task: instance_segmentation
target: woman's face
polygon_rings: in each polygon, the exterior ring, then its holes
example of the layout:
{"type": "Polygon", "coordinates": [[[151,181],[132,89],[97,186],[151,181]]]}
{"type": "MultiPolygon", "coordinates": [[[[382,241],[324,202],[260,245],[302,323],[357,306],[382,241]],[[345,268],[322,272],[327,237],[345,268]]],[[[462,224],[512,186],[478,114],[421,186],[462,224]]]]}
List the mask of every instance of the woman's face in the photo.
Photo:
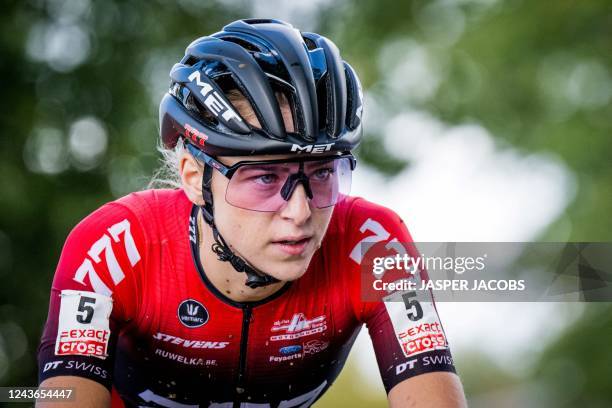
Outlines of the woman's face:
{"type": "MultiPolygon", "coordinates": [[[[215,224],[226,242],[234,252],[246,260],[254,267],[282,281],[295,280],[304,274],[315,252],[320,246],[329,224],[334,207],[318,209],[312,205],[306,195],[303,185],[298,184],[290,198],[277,212],[262,212],[243,209],[229,204],[225,198],[229,180],[217,171],[213,171],[212,183],[211,187],[213,195],[215,224]]],[[[184,187],[193,202],[201,201],[201,194],[198,190],[201,182],[201,171],[195,172],[187,169],[195,169],[194,165],[185,166],[185,162],[190,162],[194,158],[186,158],[182,161],[181,170],[184,187]]],[[[261,127],[251,106],[243,96],[235,91],[230,91],[227,96],[242,117],[255,127],[261,127]]],[[[294,129],[292,116],[288,100],[283,94],[276,93],[286,130],[291,133],[294,129]]],[[[230,166],[240,161],[282,159],[284,156],[247,156],[245,157],[217,157],[224,165],[230,166]]]]}
{"type": "MultiPolygon", "coordinates": [[[[225,198],[229,179],[214,170],[211,187],[214,201],[214,217],[217,228],[232,250],[248,261],[254,267],[282,281],[295,280],[304,274],[315,252],[320,246],[329,224],[334,207],[318,209],[312,205],[306,194],[302,184],[298,184],[291,196],[277,212],[262,212],[242,209],[229,204],[225,198]]],[[[250,156],[246,157],[219,157],[220,161],[229,166],[240,161],[252,160],[279,159],[283,156],[250,156]]]]}

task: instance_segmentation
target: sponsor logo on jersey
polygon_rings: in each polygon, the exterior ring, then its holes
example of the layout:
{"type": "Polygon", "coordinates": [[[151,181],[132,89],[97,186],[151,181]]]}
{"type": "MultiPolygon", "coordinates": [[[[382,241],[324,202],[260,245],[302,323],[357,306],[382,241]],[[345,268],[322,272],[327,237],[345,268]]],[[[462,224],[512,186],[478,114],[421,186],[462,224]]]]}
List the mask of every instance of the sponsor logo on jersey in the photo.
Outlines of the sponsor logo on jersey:
{"type": "Polygon", "coordinates": [[[424,366],[433,365],[439,366],[437,365],[453,365],[453,361],[451,356],[447,355],[437,355],[433,356],[427,356],[423,357],[422,362],[423,367],[424,366]]]}
{"type": "Polygon", "coordinates": [[[288,355],[297,353],[301,351],[302,350],[302,346],[300,345],[289,345],[291,346],[281,347],[279,350],[280,354],[284,355],[288,355]]]}
{"type": "Polygon", "coordinates": [[[45,364],[43,369],[43,373],[51,370],[55,370],[61,367],[67,370],[73,370],[86,371],[90,373],[98,376],[103,379],[107,378],[108,374],[106,370],[92,363],[85,362],[81,361],[75,361],[71,360],[65,361],[59,360],[57,361],[52,361],[45,364]]]}
{"type": "Polygon", "coordinates": [[[442,333],[442,328],[440,322],[435,322],[431,323],[424,323],[413,326],[398,334],[399,337],[402,338],[407,336],[411,337],[429,333],[442,333]]]}
{"type": "Polygon", "coordinates": [[[62,360],[58,360],[56,361],[46,362],[43,368],[43,373],[48,371],[48,370],[52,369],[54,370],[58,368],[58,366],[63,364],[63,362],[62,360]]]}
{"type": "Polygon", "coordinates": [[[201,303],[193,299],[183,300],[179,306],[177,312],[178,317],[182,324],[187,327],[194,328],[199,327],[207,323],[209,318],[209,314],[206,308],[201,303]]]}
{"type": "Polygon", "coordinates": [[[446,340],[443,334],[430,334],[414,339],[412,339],[406,342],[402,343],[402,347],[404,352],[407,356],[418,354],[425,351],[433,350],[437,349],[446,348],[447,346],[446,340]]]}
{"type": "Polygon", "coordinates": [[[186,348],[211,349],[222,349],[228,346],[230,342],[209,341],[201,340],[193,340],[185,339],[171,335],[166,334],[159,332],[152,336],[154,340],[159,340],[163,342],[168,342],[176,345],[180,345],[186,348]]]}
{"type": "Polygon", "coordinates": [[[190,357],[168,351],[163,349],[157,348],[155,351],[155,355],[187,365],[200,366],[213,366],[217,365],[217,361],[213,359],[205,359],[198,357],[190,357]]]}
{"type": "Polygon", "coordinates": [[[447,344],[440,322],[435,322],[431,323],[421,323],[396,334],[399,338],[405,355],[408,356],[414,355],[425,351],[446,348],[447,344]]]}
{"type": "Polygon", "coordinates": [[[94,364],[80,361],[71,361],[66,361],[65,369],[70,370],[74,370],[85,371],[98,376],[103,379],[105,379],[109,376],[106,370],[94,364]]]}
{"type": "Polygon", "coordinates": [[[399,375],[403,373],[407,370],[419,370],[423,368],[423,367],[432,366],[440,367],[451,366],[453,365],[453,361],[451,356],[444,354],[438,354],[444,352],[437,352],[437,355],[427,355],[419,359],[418,358],[414,358],[399,364],[395,365],[395,374],[399,375]]]}
{"type": "Polygon", "coordinates": [[[69,290],[62,290],[57,335],[55,347],[55,355],[74,355],[93,356],[103,359],[107,358],[107,347],[110,336],[109,319],[112,309],[112,298],[92,292],[69,290]]]}
{"type": "Polygon", "coordinates": [[[289,355],[277,356],[269,356],[269,362],[280,362],[289,361],[303,358],[303,354],[300,352],[297,353],[289,355]]]}
{"type": "Polygon", "coordinates": [[[280,362],[293,360],[307,357],[305,356],[315,354],[324,350],[329,346],[329,342],[316,339],[315,339],[304,342],[303,345],[293,345],[282,347],[279,350],[280,356],[269,356],[269,362],[280,362]]]}
{"type": "Polygon", "coordinates": [[[329,342],[327,341],[322,341],[318,339],[314,339],[306,342],[304,344],[303,351],[304,349],[304,354],[314,354],[320,352],[324,350],[329,346],[329,342]]]}
{"type": "Polygon", "coordinates": [[[104,352],[105,345],[108,341],[110,332],[106,330],[82,329],[75,329],[71,330],[65,330],[61,331],[60,336],[61,342],[58,348],[57,355],[72,354],[95,354],[102,355],[104,352]]]}
{"type": "Polygon", "coordinates": [[[269,339],[273,341],[290,340],[295,339],[325,331],[327,327],[326,322],[326,316],[324,315],[309,319],[302,313],[297,313],[289,320],[285,319],[276,321],[271,329],[272,332],[284,332],[285,334],[272,335],[269,339]]]}
{"type": "Polygon", "coordinates": [[[395,374],[398,375],[407,370],[407,369],[412,370],[414,369],[415,363],[419,360],[417,359],[412,359],[408,361],[397,365],[396,367],[395,374]]]}

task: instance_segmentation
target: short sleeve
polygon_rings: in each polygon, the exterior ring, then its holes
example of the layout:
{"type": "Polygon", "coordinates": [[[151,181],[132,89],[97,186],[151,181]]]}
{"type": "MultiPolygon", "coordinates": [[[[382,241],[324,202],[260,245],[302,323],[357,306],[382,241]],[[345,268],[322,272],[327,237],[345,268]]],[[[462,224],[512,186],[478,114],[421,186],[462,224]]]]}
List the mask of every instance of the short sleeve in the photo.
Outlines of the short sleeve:
{"type": "MultiPolygon", "coordinates": [[[[351,299],[358,320],[366,324],[370,336],[372,340],[381,376],[387,393],[397,384],[407,379],[420,374],[437,371],[456,372],[444,330],[440,321],[431,292],[407,292],[400,297],[401,301],[383,301],[381,296],[381,301],[365,301],[361,291],[361,268],[361,261],[368,256],[367,252],[377,245],[398,253],[404,252],[413,257],[418,256],[414,245],[403,245],[414,242],[404,222],[396,213],[389,209],[358,198],[353,203],[347,224],[350,237],[351,259],[351,274],[356,278],[351,280],[351,299]]],[[[426,271],[419,271],[419,279],[427,279],[426,271]]]]}
{"type": "Polygon", "coordinates": [[[100,383],[110,390],[112,381],[112,371],[114,363],[114,352],[118,334],[122,327],[133,318],[138,302],[137,275],[144,262],[140,254],[145,242],[137,220],[130,210],[118,203],[109,203],[89,215],[71,231],[64,245],[54,276],[50,296],[48,315],[38,349],[39,383],[50,377],[65,375],[85,377],[100,383]]]}

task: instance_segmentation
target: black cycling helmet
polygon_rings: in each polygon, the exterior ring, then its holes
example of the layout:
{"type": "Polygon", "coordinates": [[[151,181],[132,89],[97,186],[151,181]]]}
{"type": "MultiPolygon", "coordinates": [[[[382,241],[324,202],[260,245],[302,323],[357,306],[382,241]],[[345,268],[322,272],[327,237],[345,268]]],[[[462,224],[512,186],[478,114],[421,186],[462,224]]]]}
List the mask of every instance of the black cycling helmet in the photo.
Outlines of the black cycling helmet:
{"type": "MultiPolygon", "coordinates": [[[[160,136],[165,147],[173,148],[182,136],[193,146],[211,156],[228,156],[346,152],[356,147],[361,139],[362,92],[359,81],[353,69],[341,59],[337,47],[325,37],[311,33],[301,33],[291,25],[279,20],[263,19],[238,20],[224,27],[223,31],[196,40],[187,47],[184,58],[172,67],[170,89],[160,103],[160,136]],[[261,129],[246,122],[223,93],[236,89],[247,99],[261,124],[261,129]],[[295,132],[287,133],[276,95],[279,91],[287,97],[292,114],[295,132]]],[[[255,268],[246,260],[235,254],[219,232],[214,220],[214,204],[211,189],[212,167],[205,164],[202,180],[202,193],[205,204],[200,207],[205,221],[211,226],[215,242],[211,247],[220,260],[229,262],[234,269],[247,275],[246,285],[252,288],[268,285],[278,280],[255,268]]]]}
{"type": "Polygon", "coordinates": [[[337,152],[350,151],[359,144],[361,137],[362,92],[358,78],[351,66],[340,58],[338,48],[328,39],[315,33],[302,33],[291,25],[280,20],[264,19],[248,19],[236,21],[224,27],[223,31],[194,40],[187,48],[184,57],[171,69],[171,88],[160,103],[160,133],[163,144],[169,148],[175,147],[179,137],[185,137],[207,154],[231,156],[242,155],[337,152]],[[224,93],[231,89],[238,89],[250,103],[261,125],[258,129],[247,123],[229,102],[224,93]],[[289,99],[295,131],[287,134],[275,92],[280,91],[289,99]]]}

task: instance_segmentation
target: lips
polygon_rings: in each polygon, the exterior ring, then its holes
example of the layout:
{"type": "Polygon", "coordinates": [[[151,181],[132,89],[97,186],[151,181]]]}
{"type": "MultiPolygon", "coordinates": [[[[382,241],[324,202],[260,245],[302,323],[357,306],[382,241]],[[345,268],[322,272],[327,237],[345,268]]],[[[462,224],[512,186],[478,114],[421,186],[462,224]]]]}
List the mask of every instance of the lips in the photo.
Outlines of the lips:
{"type": "Polygon", "coordinates": [[[276,243],[290,243],[294,244],[311,238],[311,236],[309,235],[303,235],[299,236],[288,236],[277,239],[272,242],[276,243]]]}
{"type": "Polygon", "coordinates": [[[283,252],[290,255],[299,255],[304,252],[305,248],[312,241],[312,236],[308,235],[303,235],[301,236],[291,236],[283,237],[272,242],[274,246],[283,252]]]}

